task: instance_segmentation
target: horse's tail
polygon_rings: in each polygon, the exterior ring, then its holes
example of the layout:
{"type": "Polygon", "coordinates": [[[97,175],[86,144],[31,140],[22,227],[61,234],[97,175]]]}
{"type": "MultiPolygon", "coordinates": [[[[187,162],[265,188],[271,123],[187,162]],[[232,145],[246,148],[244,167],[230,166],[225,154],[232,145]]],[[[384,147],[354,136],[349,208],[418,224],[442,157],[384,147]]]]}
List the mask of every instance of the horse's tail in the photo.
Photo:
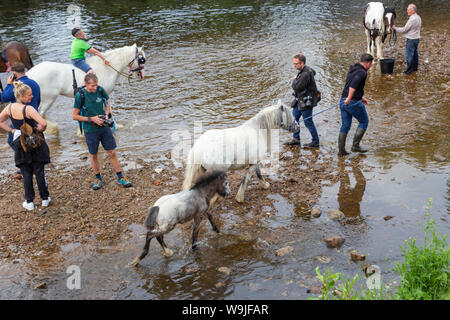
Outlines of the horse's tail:
{"type": "Polygon", "coordinates": [[[159,211],[159,206],[152,206],[150,209],[150,210],[145,222],[145,225],[148,230],[152,230],[154,229],[156,225],[156,221],[159,211]]]}
{"type": "Polygon", "coordinates": [[[185,178],[183,184],[183,190],[187,190],[191,188],[196,180],[203,174],[205,170],[203,168],[201,164],[202,163],[196,163],[195,159],[194,158],[194,148],[192,148],[189,153],[185,174],[185,178]]]}

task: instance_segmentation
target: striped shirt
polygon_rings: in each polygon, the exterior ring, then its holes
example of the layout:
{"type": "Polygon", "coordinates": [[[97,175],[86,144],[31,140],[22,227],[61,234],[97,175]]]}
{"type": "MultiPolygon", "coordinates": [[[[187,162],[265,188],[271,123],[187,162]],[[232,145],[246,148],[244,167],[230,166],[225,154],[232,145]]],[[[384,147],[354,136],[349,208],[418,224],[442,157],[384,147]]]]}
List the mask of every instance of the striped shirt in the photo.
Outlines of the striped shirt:
{"type": "Polygon", "coordinates": [[[403,27],[396,27],[396,25],[393,29],[397,31],[397,32],[404,33],[404,36],[408,39],[419,39],[420,37],[421,20],[420,16],[416,13],[414,13],[414,14],[410,16],[405,26],[403,27]]]}

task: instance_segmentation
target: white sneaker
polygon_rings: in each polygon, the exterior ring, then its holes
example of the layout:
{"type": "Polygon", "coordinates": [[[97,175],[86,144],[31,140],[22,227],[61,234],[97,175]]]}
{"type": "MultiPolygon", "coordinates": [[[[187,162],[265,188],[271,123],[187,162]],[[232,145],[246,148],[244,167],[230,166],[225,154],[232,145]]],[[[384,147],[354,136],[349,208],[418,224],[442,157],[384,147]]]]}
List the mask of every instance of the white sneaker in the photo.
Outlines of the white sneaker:
{"type": "Polygon", "coordinates": [[[22,207],[29,211],[34,210],[34,204],[33,202],[29,203],[25,200],[22,205],[24,206],[22,207]]]}
{"type": "Polygon", "coordinates": [[[45,207],[49,206],[50,202],[51,202],[51,198],[49,196],[47,200],[42,200],[42,206],[45,207]]]}

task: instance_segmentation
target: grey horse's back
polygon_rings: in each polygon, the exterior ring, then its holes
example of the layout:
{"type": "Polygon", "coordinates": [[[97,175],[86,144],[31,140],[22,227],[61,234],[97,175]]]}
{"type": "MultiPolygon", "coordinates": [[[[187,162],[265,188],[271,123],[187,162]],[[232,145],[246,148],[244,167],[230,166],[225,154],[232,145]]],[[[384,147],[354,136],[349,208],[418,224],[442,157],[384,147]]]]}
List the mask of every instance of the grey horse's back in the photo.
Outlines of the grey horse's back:
{"type": "Polygon", "coordinates": [[[154,229],[154,228],[156,225],[156,221],[159,211],[159,206],[152,206],[146,219],[145,224],[146,228],[150,230],[154,229]]]}

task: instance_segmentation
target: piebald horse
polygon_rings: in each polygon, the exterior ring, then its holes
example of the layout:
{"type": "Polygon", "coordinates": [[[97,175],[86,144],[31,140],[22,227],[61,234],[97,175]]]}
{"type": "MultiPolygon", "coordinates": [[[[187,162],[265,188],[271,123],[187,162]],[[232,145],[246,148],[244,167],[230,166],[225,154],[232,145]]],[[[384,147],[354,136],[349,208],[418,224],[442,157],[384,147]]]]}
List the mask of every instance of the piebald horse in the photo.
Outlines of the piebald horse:
{"type": "Polygon", "coordinates": [[[378,59],[383,59],[383,44],[388,34],[393,34],[394,40],[396,39],[395,32],[392,28],[396,15],[394,8],[387,8],[380,2],[371,2],[366,5],[364,12],[363,22],[367,39],[367,53],[368,53],[375,57],[375,47],[376,45],[378,59]]]}
{"type": "MultiPolygon", "coordinates": [[[[282,128],[292,132],[298,132],[299,128],[298,124],[293,117],[291,108],[278,101],[278,104],[267,107],[263,109],[253,117],[241,125],[233,128],[208,130],[197,139],[189,152],[183,185],[183,189],[187,190],[193,185],[194,181],[200,177],[208,170],[221,170],[225,171],[232,170],[247,169],[246,173],[241,183],[235,199],[238,202],[244,202],[244,195],[248,182],[255,172],[259,180],[260,186],[264,189],[268,189],[271,185],[263,179],[260,168],[260,162],[265,156],[268,153],[278,152],[280,150],[272,150],[279,145],[274,144],[272,131],[282,128]]],[[[213,199],[211,205],[214,203],[215,199],[213,199]]]]}
{"type": "MultiPolygon", "coordinates": [[[[45,61],[37,65],[27,72],[28,77],[34,80],[39,84],[41,91],[41,103],[39,107],[39,113],[44,116],[59,95],[63,95],[70,98],[74,98],[73,79],[72,70],[75,70],[75,77],[78,85],[82,85],[85,74],[86,73],[70,64],[45,61]]],[[[109,95],[112,92],[119,77],[123,76],[130,79],[134,73],[141,81],[144,77],[143,72],[145,60],[145,54],[142,47],[138,48],[136,44],[115,49],[107,51],[103,54],[110,63],[110,66],[106,65],[99,57],[95,56],[88,57],[86,61],[93,69],[99,80],[99,85],[103,87],[109,95]]],[[[57,133],[57,126],[55,130],[51,130],[52,135],[57,133]]]]}

